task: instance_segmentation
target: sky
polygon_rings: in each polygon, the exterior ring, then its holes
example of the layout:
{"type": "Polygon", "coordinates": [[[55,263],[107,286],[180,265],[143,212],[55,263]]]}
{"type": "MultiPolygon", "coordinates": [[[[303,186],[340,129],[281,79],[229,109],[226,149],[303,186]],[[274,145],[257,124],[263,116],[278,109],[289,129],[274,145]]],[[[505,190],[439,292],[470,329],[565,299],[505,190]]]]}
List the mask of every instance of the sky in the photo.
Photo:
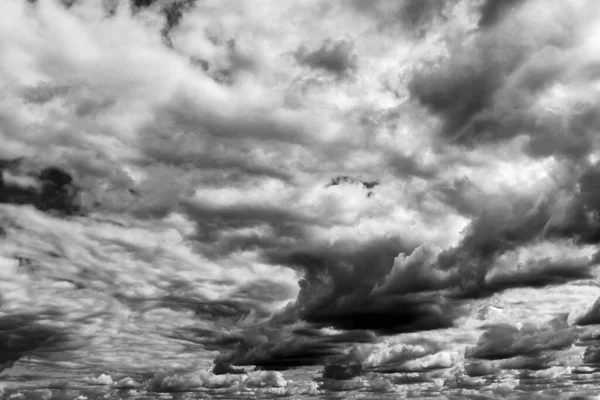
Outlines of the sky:
{"type": "Polygon", "coordinates": [[[600,387],[600,136],[600,3],[594,0],[247,0],[7,0],[0,2],[0,396],[11,400],[125,398],[187,399],[316,398],[508,398],[596,396],[600,387]]]}

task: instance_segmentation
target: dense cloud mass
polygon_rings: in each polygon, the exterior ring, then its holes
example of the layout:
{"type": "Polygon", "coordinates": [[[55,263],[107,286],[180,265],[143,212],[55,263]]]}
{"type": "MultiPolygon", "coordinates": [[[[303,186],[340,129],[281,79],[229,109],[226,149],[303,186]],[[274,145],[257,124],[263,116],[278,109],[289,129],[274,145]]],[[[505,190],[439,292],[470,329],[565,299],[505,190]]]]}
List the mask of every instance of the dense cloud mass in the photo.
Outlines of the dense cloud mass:
{"type": "Polygon", "coordinates": [[[572,394],[590,395],[598,384],[600,306],[598,276],[600,232],[599,65],[600,8],[596,1],[549,2],[541,0],[412,0],[264,2],[225,0],[10,0],[0,4],[0,9],[0,150],[0,391],[10,398],[177,398],[183,392],[217,398],[314,397],[336,392],[378,398],[452,397],[521,398],[534,390],[552,398],[560,387],[572,394]]]}

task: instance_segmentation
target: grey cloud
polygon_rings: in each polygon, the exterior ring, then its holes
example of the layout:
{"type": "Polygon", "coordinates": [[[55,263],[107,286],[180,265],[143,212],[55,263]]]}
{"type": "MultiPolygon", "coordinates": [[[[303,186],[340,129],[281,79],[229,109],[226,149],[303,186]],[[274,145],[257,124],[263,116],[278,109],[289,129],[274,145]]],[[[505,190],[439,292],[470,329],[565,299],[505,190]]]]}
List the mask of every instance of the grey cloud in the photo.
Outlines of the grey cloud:
{"type": "MultiPolygon", "coordinates": [[[[177,27],[179,23],[185,12],[189,11],[189,9],[193,7],[196,1],[197,0],[177,0],[179,1],[174,1],[169,4],[165,5],[162,11],[164,15],[165,19],[165,25],[162,31],[163,38],[169,47],[172,47],[172,42],[170,37],[170,33],[173,29],[177,27]]],[[[139,6],[139,4],[135,4],[139,6]]]]}
{"type": "Polygon", "coordinates": [[[562,218],[553,220],[549,225],[546,232],[550,236],[567,237],[572,238],[581,243],[595,244],[600,240],[600,222],[597,217],[599,211],[598,202],[600,198],[600,193],[597,183],[600,178],[600,162],[587,167],[575,182],[574,189],[569,194],[567,205],[564,208],[564,212],[562,218]]]}
{"type": "Polygon", "coordinates": [[[327,379],[344,380],[351,379],[361,375],[363,371],[361,363],[355,362],[343,362],[341,363],[330,363],[325,365],[323,370],[322,377],[323,379],[327,379]]]}
{"type": "Polygon", "coordinates": [[[504,17],[511,9],[511,8],[516,6],[525,1],[526,0],[486,0],[480,7],[480,11],[481,15],[478,23],[480,27],[491,27],[504,17]]]}
{"type": "Polygon", "coordinates": [[[511,200],[502,204],[491,205],[477,218],[470,223],[461,242],[455,247],[445,250],[439,255],[438,261],[439,267],[443,270],[458,268],[460,282],[456,282],[464,293],[475,293],[485,289],[486,285],[485,279],[489,269],[498,256],[527,244],[542,234],[551,214],[552,199],[542,198],[533,200],[511,200]]]}
{"type": "Polygon", "coordinates": [[[231,297],[233,298],[248,299],[265,302],[274,301],[281,301],[289,298],[292,292],[292,288],[286,285],[271,279],[263,279],[259,280],[253,281],[239,287],[231,297]]]}
{"type": "Polygon", "coordinates": [[[542,287],[552,285],[560,285],[574,280],[585,279],[590,279],[594,277],[591,267],[590,260],[586,258],[561,260],[555,261],[547,258],[533,261],[519,267],[518,271],[503,276],[493,277],[489,279],[484,290],[492,292],[497,292],[503,289],[522,287],[542,287]]]}
{"type": "Polygon", "coordinates": [[[271,262],[303,269],[306,273],[305,278],[300,281],[300,291],[296,304],[300,317],[309,322],[324,326],[333,326],[344,329],[370,329],[388,333],[431,329],[452,326],[450,304],[446,303],[440,295],[433,293],[402,293],[378,294],[372,292],[375,286],[382,283],[392,267],[395,258],[405,245],[396,239],[392,238],[364,244],[336,248],[300,250],[281,254],[274,253],[268,256],[271,262]]]}
{"type": "Polygon", "coordinates": [[[156,306],[161,307],[167,307],[176,310],[184,310],[188,309],[194,311],[195,314],[201,317],[209,317],[214,319],[227,318],[241,319],[249,314],[251,310],[249,306],[242,302],[230,300],[220,301],[213,301],[173,295],[169,295],[161,299],[156,306]]]}
{"type": "Polygon", "coordinates": [[[283,370],[295,367],[321,364],[329,357],[343,353],[344,348],[351,343],[372,341],[375,337],[367,332],[360,332],[333,334],[325,334],[310,328],[306,329],[298,329],[288,325],[279,325],[272,323],[267,323],[245,330],[231,342],[235,346],[229,347],[222,346],[219,355],[215,360],[215,365],[226,371],[230,367],[224,368],[223,365],[253,365],[262,369],[275,370],[283,370]]]}
{"type": "Polygon", "coordinates": [[[433,329],[452,326],[452,306],[435,293],[375,295],[371,294],[373,287],[385,278],[401,245],[396,239],[371,242],[356,249],[351,246],[341,246],[337,249],[317,249],[266,253],[267,260],[273,263],[303,269],[307,275],[300,282],[300,293],[295,303],[291,303],[281,312],[264,325],[261,333],[251,329],[243,331],[243,337],[252,338],[254,342],[249,342],[230,351],[223,349],[215,361],[217,365],[240,365],[251,364],[273,369],[304,365],[313,365],[328,357],[341,353],[340,343],[347,342],[372,341],[371,335],[362,332],[375,331],[386,334],[433,329]],[[351,331],[347,333],[325,336],[312,329],[290,330],[290,325],[299,319],[315,327],[333,327],[351,331]]]}
{"type": "Polygon", "coordinates": [[[574,324],[581,326],[592,325],[600,325],[600,297],[584,312],[578,315],[574,315],[574,324]]]}
{"type": "Polygon", "coordinates": [[[494,360],[522,356],[539,354],[545,351],[554,351],[564,349],[573,345],[578,338],[579,330],[573,327],[569,327],[565,318],[557,317],[545,326],[539,326],[532,324],[526,324],[520,328],[506,324],[498,324],[489,326],[479,339],[476,345],[467,349],[464,356],[468,358],[494,360]]]}
{"type": "Polygon", "coordinates": [[[438,198],[444,204],[455,210],[461,215],[471,218],[477,217],[482,212],[482,198],[487,197],[485,193],[474,184],[466,177],[460,179],[456,179],[449,183],[435,184],[433,192],[434,196],[438,198]]]}
{"type": "Polygon", "coordinates": [[[299,239],[304,236],[305,227],[310,224],[318,224],[314,219],[286,209],[280,209],[259,205],[244,205],[223,207],[187,201],[182,204],[182,209],[192,220],[196,222],[199,228],[195,239],[201,242],[216,244],[214,253],[217,255],[223,251],[228,251],[233,248],[249,248],[253,245],[260,244],[264,247],[264,252],[268,250],[284,238],[299,239]],[[266,225],[274,232],[269,238],[265,239],[251,237],[231,242],[218,240],[222,232],[228,229],[255,227],[261,227],[266,225]]]}
{"type": "Polygon", "coordinates": [[[143,144],[148,159],[139,161],[139,165],[162,163],[186,170],[195,168],[203,170],[203,179],[217,183],[229,182],[234,183],[256,177],[269,177],[288,182],[293,175],[284,168],[272,166],[267,160],[262,160],[254,156],[242,146],[234,147],[225,147],[213,141],[196,140],[190,136],[169,135],[162,138],[150,139],[143,144]]]}
{"type": "Polygon", "coordinates": [[[355,178],[345,175],[341,175],[333,178],[331,180],[325,187],[337,186],[343,184],[358,184],[362,185],[365,190],[367,190],[367,197],[373,196],[373,189],[380,185],[380,182],[377,180],[366,181],[355,178]]]}
{"type": "Polygon", "coordinates": [[[395,154],[388,157],[387,165],[395,176],[402,177],[414,177],[429,180],[434,178],[437,174],[436,168],[422,166],[415,158],[401,154],[395,154]]]}
{"type": "Polygon", "coordinates": [[[433,113],[441,117],[443,124],[440,134],[445,138],[460,144],[469,144],[488,132],[482,132],[481,123],[475,124],[474,119],[492,105],[494,95],[502,86],[505,79],[503,68],[514,69],[523,56],[517,54],[517,57],[507,54],[498,55],[494,53],[498,45],[485,43],[474,49],[468,48],[452,55],[446,62],[437,67],[417,71],[409,83],[408,88],[411,96],[433,113]],[[507,57],[500,62],[497,57],[507,57]],[[458,97],[462,101],[455,101],[458,97]]]}
{"type": "Polygon", "coordinates": [[[300,63],[308,66],[314,69],[321,69],[340,77],[347,75],[355,71],[357,67],[357,57],[354,53],[353,44],[345,40],[334,41],[328,38],[319,49],[310,51],[304,46],[300,47],[295,54],[296,60],[300,63]]]}
{"type": "Polygon", "coordinates": [[[17,170],[21,161],[16,161],[2,163],[10,167],[0,168],[0,203],[19,204],[19,205],[30,204],[43,211],[54,212],[64,215],[74,215],[79,214],[82,210],[79,198],[79,188],[75,185],[71,174],[57,167],[47,167],[38,172],[24,174],[17,170]],[[18,176],[29,178],[35,182],[34,186],[22,185],[9,179],[5,174],[11,173],[13,172],[18,176]]]}
{"type": "Polygon", "coordinates": [[[514,21],[500,31],[485,31],[477,35],[470,45],[458,47],[455,43],[450,44],[451,51],[449,56],[437,65],[425,65],[414,73],[408,84],[410,96],[441,120],[439,135],[445,142],[473,148],[483,143],[506,141],[520,135],[527,135],[529,140],[524,149],[532,155],[538,157],[558,155],[578,161],[589,151],[594,129],[598,126],[596,108],[592,106],[582,112],[568,112],[560,117],[563,125],[558,129],[556,118],[534,110],[534,103],[548,85],[558,82],[571,66],[566,60],[569,50],[575,46],[573,28],[566,23],[556,20],[557,25],[541,34],[536,32],[528,42],[510,36],[519,36],[520,22],[514,21]]]}
{"type": "Polygon", "coordinates": [[[378,0],[370,1],[352,0],[349,2],[344,2],[344,4],[349,4],[357,11],[375,18],[377,25],[380,29],[395,27],[411,33],[417,37],[421,37],[425,35],[436,19],[441,19],[445,18],[444,9],[447,4],[453,4],[452,0],[448,1],[440,0],[402,0],[398,1],[390,0],[378,0]]]}
{"type": "Polygon", "coordinates": [[[23,97],[25,101],[32,103],[39,104],[43,104],[48,102],[52,100],[57,97],[61,97],[67,94],[69,90],[69,86],[65,85],[55,85],[47,83],[40,83],[35,86],[24,89],[23,97]]]}
{"type": "Polygon", "coordinates": [[[196,104],[196,100],[183,96],[177,96],[163,109],[157,111],[156,120],[146,129],[152,133],[156,134],[156,129],[160,131],[193,133],[200,138],[212,138],[224,141],[236,140],[242,143],[266,143],[270,142],[292,144],[308,144],[311,139],[308,134],[298,122],[281,119],[272,114],[254,113],[232,115],[222,110],[208,108],[203,104],[196,104]]]}
{"type": "Polygon", "coordinates": [[[589,364],[596,364],[600,363],[600,348],[594,345],[591,345],[586,348],[584,353],[583,356],[583,362],[589,364]]]}
{"type": "Polygon", "coordinates": [[[0,317],[0,348],[3,350],[0,353],[0,371],[11,366],[14,362],[19,360],[22,356],[45,352],[58,351],[62,350],[60,346],[68,342],[68,335],[64,330],[39,322],[44,317],[31,314],[10,314],[0,317]]]}

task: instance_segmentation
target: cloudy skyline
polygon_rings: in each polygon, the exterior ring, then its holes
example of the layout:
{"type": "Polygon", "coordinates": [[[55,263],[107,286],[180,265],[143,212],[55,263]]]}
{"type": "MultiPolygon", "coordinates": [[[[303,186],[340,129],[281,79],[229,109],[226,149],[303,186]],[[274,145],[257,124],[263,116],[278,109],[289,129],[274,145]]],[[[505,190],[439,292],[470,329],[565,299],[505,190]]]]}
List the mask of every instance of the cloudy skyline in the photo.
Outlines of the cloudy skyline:
{"type": "Polygon", "coordinates": [[[600,5],[594,0],[306,0],[291,2],[268,0],[7,0],[0,3],[0,392],[10,399],[141,398],[424,398],[530,398],[533,391],[548,398],[598,394],[600,386],[600,290],[599,286],[600,188],[600,5]]]}

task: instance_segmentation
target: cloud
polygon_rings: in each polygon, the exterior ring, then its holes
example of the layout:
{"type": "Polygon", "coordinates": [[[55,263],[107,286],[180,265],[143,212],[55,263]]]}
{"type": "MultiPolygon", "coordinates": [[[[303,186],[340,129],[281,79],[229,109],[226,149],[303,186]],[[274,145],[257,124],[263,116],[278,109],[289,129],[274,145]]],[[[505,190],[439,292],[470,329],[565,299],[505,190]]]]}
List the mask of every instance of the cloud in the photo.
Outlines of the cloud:
{"type": "Polygon", "coordinates": [[[284,324],[279,324],[270,321],[258,326],[244,329],[239,334],[231,335],[223,334],[219,340],[221,340],[220,353],[215,360],[215,365],[220,369],[227,371],[223,366],[234,365],[242,366],[253,365],[263,369],[272,370],[285,370],[296,367],[318,365],[331,356],[342,354],[348,344],[359,342],[370,342],[375,338],[370,332],[354,332],[328,333],[310,327],[284,324]]]}
{"type": "Polygon", "coordinates": [[[448,304],[436,293],[393,293],[388,296],[380,296],[375,292],[371,294],[375,286],[384,280],[402,243],[392,238],[374,241],[355,248],[355,243],[341,244],[336,248],[330,248],[325,251],[295,252],[278,256],[271,260],[303,268],[306,272],[306,276],[300,283],[300,292],[296,302],[300,317],[306,321],[323,326],[331,326],[344,329],[369,329],[389,333],[451,326],[451,317],[443,311],[448,311],[448,304]]]}
{"type": "Polygon", "coordinates": [[[499,1],[485,0],[481,6],[480,11],[481,15],[478,23],[480,27],[489,27],[494,25],[500,21],[511,9],[511,8],[517,6],[525,0],[501,0],[499,1]]]}
{"type": "Polygon", "coordinates": [[[99,375],[101,376],[91,378],[87,377],[82,379],[84,382],[89,384],[96,385],[111,385],[113,384],[113,380],[111,376],[104,374],[99,375]]]}
{"type": "Polygon", "coordinates": [[[246,385],[250,387],[262,387],[266,386],[275,387],[284,387],[288,384],[281,373],[282,372],[272,371],[256,371],[248,375],[248,378],[245,382],[246,385]]]}
{"type": "MultiPolygon", "coordinates": [[[[0,11],[9,17],[0,21],[0,132],[1,182],[0,311],[17,338],[3,363],[45,372],[85,370],[90,377],[108,373],[120,388],[95,388],[110,396],[114,390],[196,391],[229,396],[279,396],[340,390],[391,391],[401,396],[483,390],[489,395],[507,393],[510,378],[529,386],[528,376],[506,378],[508,369],[569,368],[579,330],[557,319],[545,326],[541,323],[590,300],[597,259],[597,77],[596,12],[590,1],[548,5],[541,1],[365,1],[250,4],[232,1],[172,1],[98,2],[82,0],[64,5],[58,2],[5,2],[0,11]],[[318,390],[310,375],[326,365],[318,390]],[[504,311],[477,312],[490,302],[504,311]]],[[[594,304],[568,321],[587,325],[595,318],[594,304]]]]}
{"type": "MultiPolygon", "coordinates": [[[[586,39],[579,37],[575,21],[585,21],[587,7],[579,4],[568,7],[547,8],[539,2],[533,1],[512,10],[510,16],[491,31],[485,31],[468,40],[468,46],[456,47],[467,38],[462,37],[448,43],[450,54],[439,62],[415,71],[408,85],[411,97],[439,117],[441,124],[439,135],[445,142],[470,147],[509,140],[521,135],[529,137],[524,149],[536,157],[558,155],[578,161],[586,155],[593,140],[591,134],[597,123],[592,92],[579,95],[573,98],[560,98],[561,113],[553,112],[553,88],[564,87],[565,91],[578,90],[574,71],[585,66],[589,58],[581,57],[579,62],[568,62],[588,46],[586,39]],[[531,21],[537,11],[545,12],[550,20],[542,28],[531,21]],[[520,36],[521,26],[530,26],[527,39],[520,36]],[[558,120],[562,129],[556,129],[558,120]]],[[[514,2],[484,2],[480,24],[492,25],[514,2]]]]}
{"type": "Polygon", "coordinates": [[[0,356],[0,366],[3,370],[12,366],[13,363],[26,355],[34,355],[37,353],[43,354],[45,352],[59,352],[65,349],[61,346],[69,341],[68,334],[61,329],[50,324],[45,324],[41,322],[46,316],[42,315],[13,314],[0,317],[0,345],[3,350],[0,356]]]}
{"type": "Polygon", "coordinates": [[[580,326],[593,325],[600,324],[600,299],[597,299],[593,304],[584,309],[580,310],[574,310],[569,316],[569,321],[574,324],[580,326]]]}
{"type": "Polygon", "coordinates": [[[0,203],[19,204],[31,204],[41,210],[55,212],[65,215],[72,215],[80,213],[82,208],[79,199],[79,189],[73,182],[72,176],[59,168],[53,167],[47,167],[38,172],[25,173],[18,170],[20,159],[4,162],[9,167],[0,169],[0,203]]]}
{"type": "Polygon", "coordinates": [[[417,37],[423,36],[428,30],[432,28],[433,22],[437,19],[442,18],[445,5],[453,2],[427,0],[423,1],[413,0],[405,0],[397,2],[386,0],[378,0],[366,3],[359,0],[352,0],[349,4],[359,12],[376,17],[377,25],[381,28],[395,27],[413,34],[417,37]]]}
{"type": "Polygon", "coordinates": [[[479,359],[487,359],[491,360],[508,358],[525,355],[537,354],[547,351],[564,349],[573,345],[578,335],[578,330],[568,326],[563,318],[557,318],[544,326],[538,326],[534,324],[526,324],[521,327],[506,324],[502,324],[489,326],[479,339],[477,345],[466,350],[465,357],[479,359]]]}
{"type": "Polygon", "coordinates": [[[298,62],[314,69],[321,69],[340,77],[350,74],[357,68],[357,58],[353,51],[353,47],[352,43],[345,40],[334,41],[328,38],[319,49],[310,51],[304,46],[300,47],[295,53],[295,57],[298,62]]]}

